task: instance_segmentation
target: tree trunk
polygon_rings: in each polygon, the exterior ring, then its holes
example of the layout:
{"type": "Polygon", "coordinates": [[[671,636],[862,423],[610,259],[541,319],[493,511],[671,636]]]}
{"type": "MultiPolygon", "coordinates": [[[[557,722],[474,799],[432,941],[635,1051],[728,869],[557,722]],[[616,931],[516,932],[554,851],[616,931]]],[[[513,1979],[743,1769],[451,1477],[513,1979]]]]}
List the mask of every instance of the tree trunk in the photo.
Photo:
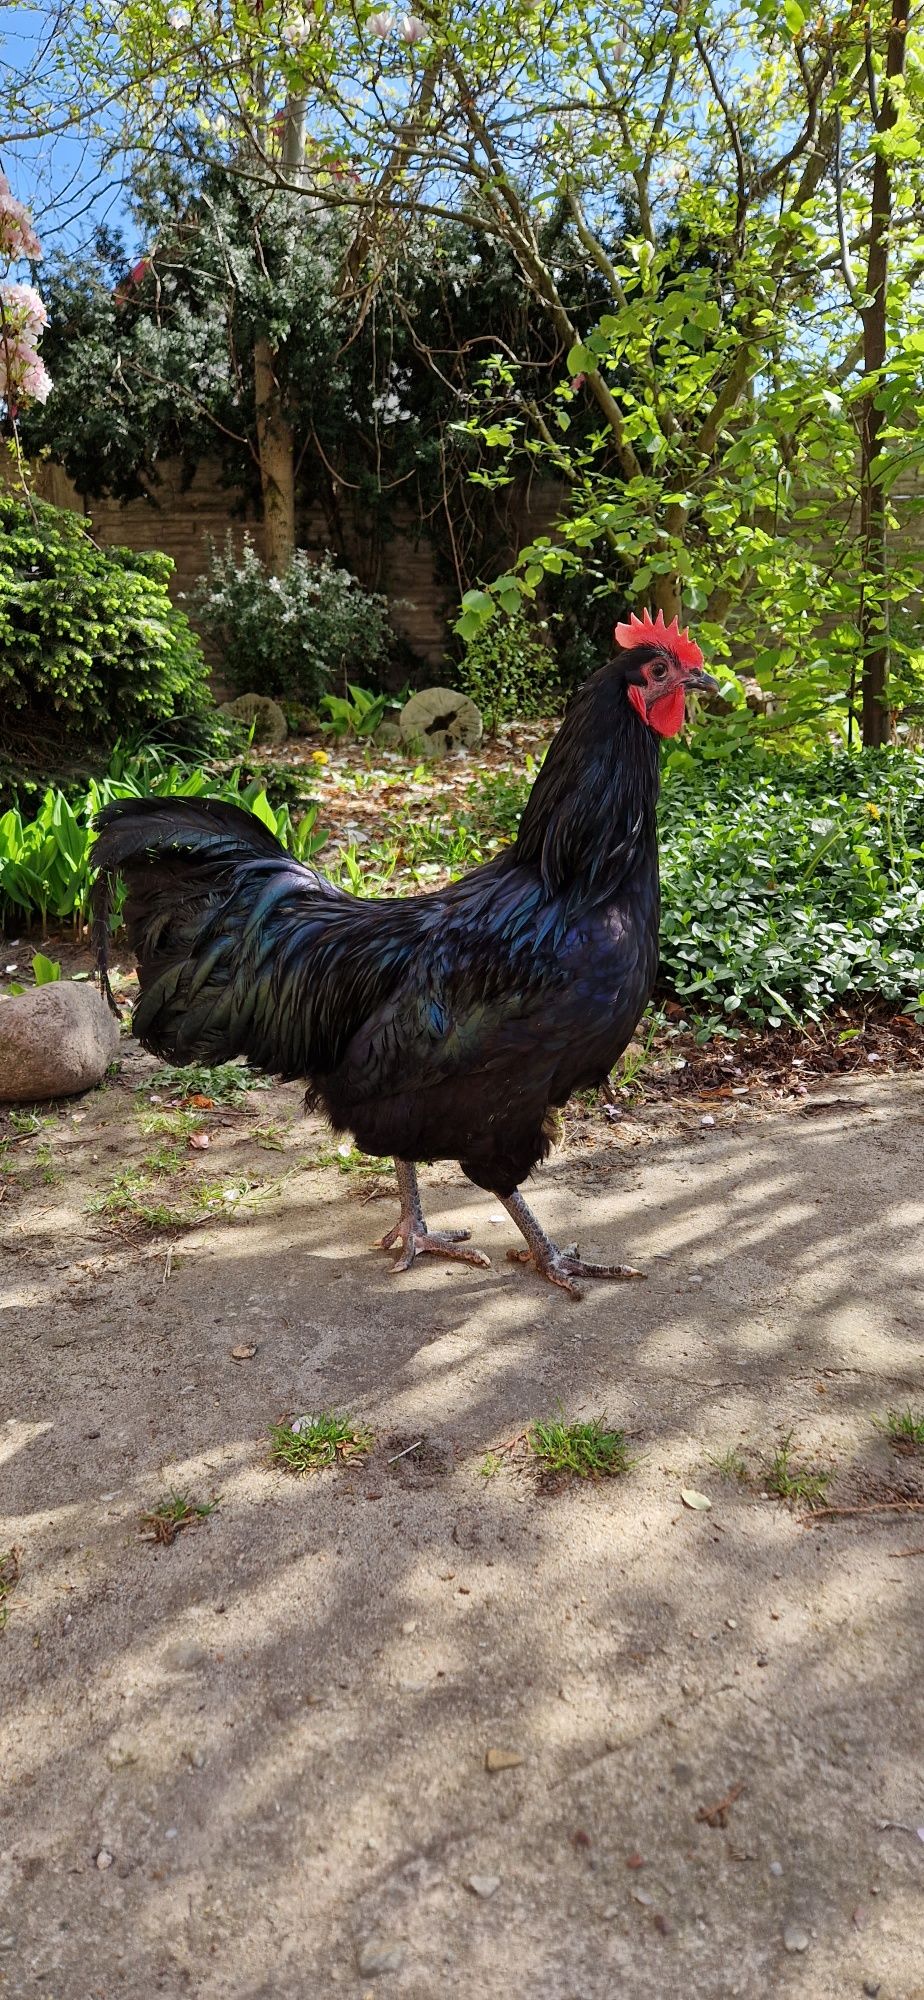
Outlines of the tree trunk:
{"type": "Polygon", "coordinates": [[[682,599],[680,579],[676,573],[658,575],[653,581],[651,588],[651,594],[656,611],[663,612],[666,622],[670,623],[674,618],[682,616],[682,599]]]}
{"type": "MultiPolygon", "coordinates": [[[[870,303],[862,310],[864,375],[872,379],[861,407],[861,528],[865,577],[860,619],[862,651],[862,744],[881,745],[891,741],[891,718],[888,701],[889,649],[888,562],[885,491],[873,468],[886,418],[876,404],[887,356],[887,325],[886,316],[889,240],[893,202],[892,174],[888,158],[881,149],[874,160],[868,259],[865,291],[870,303]]],[[[894,0],[887,44],[885,82],[875,122],[878,135],[886,134],[895,123],[897,110],[889,83],[903,73],[910,0],[894,0]]]]}
{"type": "MultiPolygon", "coordinates": [[[[289,568],[295,548],[295,491],[293,431],[284,411],[276,370],[277,356],[268,337],[259,336],[253,344],[255,416],[263,505],[266,563],[273,574],[281,575],[289,568]]],[[[286,104],[283,129],[283,166],[288,180],[298,182],[304,173],[306,100],[291,97],[286,104]]]]}
{"type": "Polygon", "coordinates": [[[284,413],[275,370],[275,357],[271,343],[264,335],[255,339],[253,354],[256,429],[262,489],[266,561],[273,574],[282,575],[289,567],[295,547],[295,498],[293,433],[284,413]]]}

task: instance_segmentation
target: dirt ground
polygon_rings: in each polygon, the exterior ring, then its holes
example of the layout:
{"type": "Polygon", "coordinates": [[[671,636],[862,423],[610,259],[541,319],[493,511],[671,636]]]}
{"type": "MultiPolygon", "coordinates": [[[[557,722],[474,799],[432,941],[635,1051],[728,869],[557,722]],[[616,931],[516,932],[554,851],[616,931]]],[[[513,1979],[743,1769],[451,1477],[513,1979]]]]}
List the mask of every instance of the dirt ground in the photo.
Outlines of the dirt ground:
{"type": "Polygon", "coordinates": [[[498,1205],[446,1169],[423,1174],[430,1221],[466,1223],[494,1259],[490,1272],[427,1261],[402,1278],[368,1245],[393,1219],[391,1176],[355,1166],[301,1110],[296,1087],[249,1093],[241,1108],[201,1107],[208,1147],[125,1174],[167,1143],[150,1126],[178,1121],[148,1059],[129,1043],[120,1077],[28,1132],[5,1120],[0,1549],[20,1552],[0,1642],[0,1995],[90,2000],[196,1995],[205,2000],[312,2000],[327,1993],[418,2000],[446,1993],[551,2000],[737,1995],[924,2000],[924,1620],[924,1461],[897,1453],[873,1420],[924,1401],[924,1078],[833,1078],[773,1108],[690,1098],[572,1119],[566,1146],[534,1184],[536,1210],[558,1239],[642,1266],[646,1284],[592,1287],[580,1306],[504,1260],[515,1233],[498,1205]],[[629,1434],[633,1469],[610,1483],[543,1487],[517,1441],[532,1419],[603,1414],[629,1434]],[[279,1417],[322,1408],[351,1412],[376,1434],[367,1461],[298,1480],[271,1464],[268,1429],[279,1417]],[[848,1511],[814,1518],[768,1494],[770,1460],[790,1431],[794,1463],[831,1473],[827,1502],[848,1511]],[[167,1547],[144,1538],[141,1516],[175,1489],[218,1508],[167,1547]],[[712,1500],[708,1512],[681,1502],[690,1487],[712,1500]],[[486,1770],[489,1750],[522,1760],[486,1770]],[[733,1451],[743,1477],[712,1463],[733,1451]]]}

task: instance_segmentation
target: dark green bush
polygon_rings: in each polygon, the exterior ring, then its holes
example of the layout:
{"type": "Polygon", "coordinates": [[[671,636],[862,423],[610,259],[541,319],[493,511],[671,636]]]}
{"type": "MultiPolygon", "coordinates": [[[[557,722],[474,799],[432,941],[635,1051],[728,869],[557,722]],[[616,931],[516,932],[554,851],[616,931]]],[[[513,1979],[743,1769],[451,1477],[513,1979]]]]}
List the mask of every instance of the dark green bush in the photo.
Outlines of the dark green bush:
{"type": "Polygon", "coordinates": [[[555,655],[543,638],[542,633],[522,612],[511,616],[497,617],[468,642],[454,678],[460,690],[467,694],[480,709],[487,733],[496,735],[499,723],[515,718],[543,718],[557,713],[562,704],[562,692],[555,655]]]}
{"type": "Polygon", "coordinates": [[[212,706],[201,648],[183,613],[172,606],[165,587],[173,565],[166,555],[98,548],[80,517],[38,501],[0,492],[0,733],[7,749],[21,743],[30,761],[45,746],[109,746],[120,734],[167,721],[177,742],[200,739],[212,706]]]}
{"type": "Polygon", "coordinates": [[[924,756],[902,749],[888,751],[832,752],[804,760],[771,756],[710,765],[691,759],[692,769],[668,771],[661,806],[662,921],[660,981],[699,1014],[743,1017],[757,1023],[818,1016],[839,1003],[864,998],[917,1009],[924,1005],[924,756]]]}
{"type": "MultiPolygon", "coordinates": [[[[884,1003],[924,1016],[924,753],[895,749],[826,752],[807,758],[744,752],[720,762],[683,750],[667,756],[659,814],[662,902],[660,991],[677,996],[694,1016],[720,1027],[818,1018],[839,1004],[884,1003]]],[[[470,792],[476,824],[512,836],[530,784],[500,773],[482,777],[470,792]]]]}

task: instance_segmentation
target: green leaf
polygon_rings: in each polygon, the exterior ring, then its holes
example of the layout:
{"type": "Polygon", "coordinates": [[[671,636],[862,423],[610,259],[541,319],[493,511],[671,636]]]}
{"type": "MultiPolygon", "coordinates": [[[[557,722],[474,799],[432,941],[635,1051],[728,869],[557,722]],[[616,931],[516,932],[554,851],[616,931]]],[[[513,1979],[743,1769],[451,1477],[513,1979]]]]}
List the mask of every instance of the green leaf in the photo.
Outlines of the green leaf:
{"type": "Polygon", "coordinates": [[[797,37],[804,29],[806,16],[797,0],[784,0],[783,12],[786,24],[793,36],[797,37]]]}
{"type": "Polygon", "coordinates": [[[39,986],[60,981],[61,977],[61,966],[60,962],[52,960],[41,952],[33,953],[32,966],[35,985],[39,986]]]}
{"type": "Polygon", "coordinates": [[[251,812],[276,835],[277,829],[277,816],[268,800],[265,789],[262,789],[251,803],[251,812]]]}

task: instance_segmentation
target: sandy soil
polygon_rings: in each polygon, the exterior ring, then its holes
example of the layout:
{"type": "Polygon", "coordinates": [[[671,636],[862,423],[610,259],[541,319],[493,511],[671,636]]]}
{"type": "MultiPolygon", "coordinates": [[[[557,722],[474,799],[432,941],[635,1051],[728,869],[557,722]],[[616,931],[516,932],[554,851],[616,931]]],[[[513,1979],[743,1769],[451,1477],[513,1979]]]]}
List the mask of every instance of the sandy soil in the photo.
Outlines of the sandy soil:
{"type": "Polygon", "coordinates": [[[495,1260],[489,1272],[427,1262],[400,1279],[368,1244],[392,1219],[389,1175],[350,1170],[290,1087],[202,1112],[210,1146],[148,1173],[148,1200],[198,1205],[193,1229],[158,1233],[93,1204],[166,1141],[146,1132],[154,1064],[129,1044],[121,1078],[10,1143],[4,1160],[0,1548],[21,1551],[0,1648],[0,1995],[91,2000],[189,1994],[219,2000],[312,2000],[329,1992],[417,2000],[445,1993],[552,2000],[679,1995],[924,2000],[923,1464],[895,1452],[872,1419],[924,1401],[923,1080],[835,1080],[768,1116],[725,1103],[577,1121],[534,1190],[538,1214],[561,1239],[642,1265],[646,1285],[596,1287],[579,1307],[504,1260],[514,1232],[497,1205],[445,1170],[424,1175],[432,1223],[464,1221],[495,1260]],[[635,1468],[609,1484],[543,1488],[514,1442],[532,1419],[605,1413],[629,1433],[635,1468]],[[268,1427],[280,1416],[322,1407],[365,1418],[377,1440],[367,1462],[297,1481],[269,1462],[268,1427]],[[904,1499],[905,1510],[835,1514],[813,1524],[766,1493],[768,1462],[790,1430],[797,1459],[832,1473],[828,1499],[844,1508],[904,1499]],[[143,1538],[140,1517],[174,1488],[220,1506],[166,1548],[143,1538]],[[747,1478],[723,1478],[710,1459],[741,1453],[747,1478]],[[712,1499],[708,1513],[681,1503],[689,1486],[712,1499]],[[490,1774],[489,1749],[523,1760],[490,1774]]]}

